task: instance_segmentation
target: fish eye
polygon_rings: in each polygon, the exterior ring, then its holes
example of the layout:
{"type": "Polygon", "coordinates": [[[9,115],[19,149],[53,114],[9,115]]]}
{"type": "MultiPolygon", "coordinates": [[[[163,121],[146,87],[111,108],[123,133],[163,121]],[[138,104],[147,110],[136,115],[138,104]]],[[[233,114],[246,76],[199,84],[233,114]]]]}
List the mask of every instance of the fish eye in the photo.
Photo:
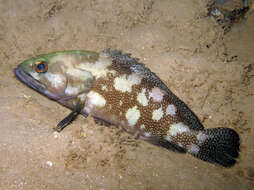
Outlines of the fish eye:
{"type": "Polygon", "coordinates": [[[48,68],[48,63],[44,61],[39,61],[35,63],[34,66],[35,69],[37,73],[43,73],[47,72],[48,68]]]}

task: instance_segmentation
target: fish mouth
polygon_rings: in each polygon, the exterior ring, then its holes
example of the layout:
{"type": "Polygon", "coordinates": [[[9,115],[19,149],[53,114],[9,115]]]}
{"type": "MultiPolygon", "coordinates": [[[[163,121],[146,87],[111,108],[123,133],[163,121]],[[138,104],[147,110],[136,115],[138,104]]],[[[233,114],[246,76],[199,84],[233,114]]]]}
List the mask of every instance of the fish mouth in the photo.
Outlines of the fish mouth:
{"type": "Polygon", "coordinates": [[[33,78],[30,74],[27,73],[23,70],[21,65],[18,65],[18,67],[14,69],[14,72],[17,78],[25,84],[32,88],[33,89],[37,91],[51,99],[59,101],[58,100],[62,98],[64,97],[58,94],[53,93],[48,90],[47,90],[46,86],[41,83],[37,80],[33,78]]]}

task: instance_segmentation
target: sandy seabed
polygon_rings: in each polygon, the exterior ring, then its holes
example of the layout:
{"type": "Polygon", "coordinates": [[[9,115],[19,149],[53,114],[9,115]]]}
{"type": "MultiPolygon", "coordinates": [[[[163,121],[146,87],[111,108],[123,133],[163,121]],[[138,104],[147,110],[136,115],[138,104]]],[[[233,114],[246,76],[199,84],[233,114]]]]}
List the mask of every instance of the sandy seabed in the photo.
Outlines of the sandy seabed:
{"type": "Polygon", "coordinates": [[[0,189],[59,189],[118,190],[135,189],[139,190],[166,189],[252,189],[254,185],[254,119],[253,115],[254,111],[254,9],[252,6],[243,21],[234,25],[226,35],[213,18],[207,16],[207,0],[129,0],[84,0],[62,1],[38,0],[8,1],[0,0],[0,138],[0,189]],[[100,51],[106,48],[120,49],[137,57],[162,79],[172,91],[186,103],[198,116],[206,128],[222,126],[233,128],[241,135],[241,153],[236,165],[231,168],[223,168],[195,159],[189,155],[172,152],[139,140],[114,127],[106,127],[95,124],[91,118],[86,119],[81,116],[60,134],[53,131],[53,127],[71,111],[46,98],[24,85],[14,77],[13,69],[22,61],[36,55],[61,50],[79,49],[100,51]]]}

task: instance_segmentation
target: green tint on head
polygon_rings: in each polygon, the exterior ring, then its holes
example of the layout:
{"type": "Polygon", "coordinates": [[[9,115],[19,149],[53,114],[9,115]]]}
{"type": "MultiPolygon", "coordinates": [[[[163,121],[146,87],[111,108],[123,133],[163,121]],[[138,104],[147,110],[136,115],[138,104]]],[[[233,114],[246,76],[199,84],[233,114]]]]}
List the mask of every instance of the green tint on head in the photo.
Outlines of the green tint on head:
{"type": "Polygon", "coordinates": [[[78,56],[83,58],[90,62],[96,61],[98,58],[99,54],[95,52],[88,51],[74,50],[68,50],[64,51],[60,51],[47,54],[43,54],[36,57],[31,58],[21,63],[21,65],[25,72],[30,72],[32,71],[32,67],[31,66],[37,62],[46,62],[49,64],[51,59],[57,56],[65,55],[78,56]]]}
{"type": "Polygon", "coordinates": [[[15,73],[18,78],[22,78],[21,80],[33,88],[48,96],[56,96],[61,98],[70,96],[72,97],[77,96],[91,88],[93,80],[93,77],[91,73],[78,67],[81,64],[89,62],[90,63],[96,62],[99,56],[98,53],[86,51],[73,50],[71,51],[64,51],[47,54],[40,55],[27,60],[21,63],[19,67],[15,73]],[[47,91],[47,93],[42,92],[35,87],[35,83],[39,85],[39,83],[45,87],[44,91],[47,91]],[[18,69],[22,69],[22,72],[18,72],[18,69]],[[29,77],[29,81],[25,79],[29,77]],[[20,77],[17,75],[23,75],[20,77]]]}

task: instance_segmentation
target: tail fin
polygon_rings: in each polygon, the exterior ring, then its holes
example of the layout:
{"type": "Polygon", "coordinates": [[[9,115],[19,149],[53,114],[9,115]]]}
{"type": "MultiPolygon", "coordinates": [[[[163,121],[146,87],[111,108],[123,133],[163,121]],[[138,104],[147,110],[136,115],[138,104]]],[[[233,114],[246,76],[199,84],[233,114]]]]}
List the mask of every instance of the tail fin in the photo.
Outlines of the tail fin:
{"type": "Polygon", "coordinates": [[[199,144],[189,148],[188,152],[194,156],[202,160],[221,165],[225,167],[229,167],[234,165],[236,161],[237,160],[234,159],[238,157],[239,147],[239,136],[233,129],[220,127],[220,128],[207,129],[203,131],[201,131],[197,137],[200,143],[199,144]]]}

